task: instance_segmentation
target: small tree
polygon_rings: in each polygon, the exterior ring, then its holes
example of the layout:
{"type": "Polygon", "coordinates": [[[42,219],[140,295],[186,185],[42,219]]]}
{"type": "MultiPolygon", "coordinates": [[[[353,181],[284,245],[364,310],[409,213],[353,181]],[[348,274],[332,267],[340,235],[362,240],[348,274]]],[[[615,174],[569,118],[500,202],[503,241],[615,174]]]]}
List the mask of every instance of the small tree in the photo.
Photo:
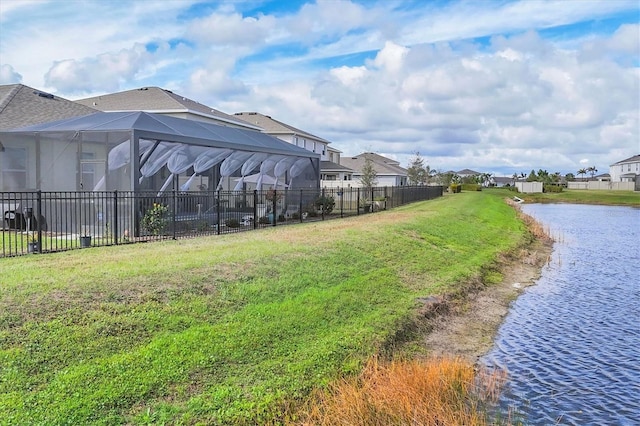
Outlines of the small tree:
{"type": "Polygon", "coordinates": [[[532,169],[526,180],[528,182],[533,182],[538,181],[538,177],[535,171],[532,169]]]}
{"type": "Polygon", "coordinates": [[[427,183],[429,177],[429,173],[426,168],[424,164],[424,161],[417,151],[414,158],[410,161],[409,166],[407,170],[407,174],[408,180],[409,185],[423,185],[427,183]]]}
{"type": "Polygon", "coordinates": [[[598,171],[596,167],[595,166],[591,166],[587,168],[586,171],[587,172],[590,174],[592,179],[598,171]]]}
{"type": "Polygon", "coordinates": [[[377,185],[377,173],[373,165],[373,161],[365,155],[365,159],[363,167],[362,166],[360,181],[362,185],[365,189],[370,190],[377,185]]]}
{"type": "Polygon", "coordinates": [[[573,173],[567,173],[565,176],[565,180],[568,182],[574,181],[575,179],[575,177],[573,173]]]}

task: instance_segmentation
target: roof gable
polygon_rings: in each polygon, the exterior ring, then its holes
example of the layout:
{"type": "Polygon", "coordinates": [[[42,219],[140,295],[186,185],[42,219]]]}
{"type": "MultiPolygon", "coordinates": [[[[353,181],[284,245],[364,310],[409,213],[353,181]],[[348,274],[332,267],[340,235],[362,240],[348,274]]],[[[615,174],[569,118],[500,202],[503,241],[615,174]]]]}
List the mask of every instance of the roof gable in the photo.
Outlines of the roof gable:
{"type": "Polygon", "coordinates": [[[636,155],[635,155],[624,160],[622,160],[611,165],[618,165],[622,164],[631,163],[640,162],[640,154],[636,155]]]}
{"type": "Polygon", "coordinates": [[[297,128],[272,118],[272,117],[256,112],[239,112],[234,114],[234,116],[250,124],[258,126],[264,129],[265,133],[274,134],[287,134],[309,138],[326,143],[330,143],[329,141],[297,128]]]}
{"type": "Polygon", "coordinates": [[[399,166],[399,162],[377,154],[366,152],[353,157],[345,157],[341,158],[341,164],[356,171],[360,172],[364,165],[366,159],[370,159],[372,163],[373,167],[377,174],[382,175],[392,175],[407,176],[407,170],[399,166]]]}
{"type": "Polygon", "coordinates": [[[0,129],[7,129],[18,128],[42,123],[95,113],[97,110],[51,94],[20,84],[0,85],[0,129]]]}
{"type": "Polygon", "coordinates": [[[180,95],[176,94],[171,91],[157,87],[143,87],[141,88],[77,100],[74,102],[92,107],[105,112],[143,111],[155,113],[182,112],[196,114],[222,122],[248,127],[245,122],[225,113],[180,95]]]}

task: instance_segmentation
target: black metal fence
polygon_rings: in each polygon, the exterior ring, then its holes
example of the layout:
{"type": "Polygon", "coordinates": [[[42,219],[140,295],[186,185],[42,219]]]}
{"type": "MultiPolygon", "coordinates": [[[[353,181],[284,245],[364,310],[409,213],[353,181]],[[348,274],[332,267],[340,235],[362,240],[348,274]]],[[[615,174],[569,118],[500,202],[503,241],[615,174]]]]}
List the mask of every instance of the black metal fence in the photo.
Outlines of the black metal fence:
{"type": "Polygon", "coordinates": [[[166,239],[174,239],[245,231],[259,228],[367,214],[417,201],[426,200],[442,196],[442,186],[403,186],[399,187],[353,188],[336,188],[317,190],[167,192],[160,194],[153,192],[0,192],[0,210],[2,217],[0,257],[60,251],[86,247],[114,245],[166,239]]]}

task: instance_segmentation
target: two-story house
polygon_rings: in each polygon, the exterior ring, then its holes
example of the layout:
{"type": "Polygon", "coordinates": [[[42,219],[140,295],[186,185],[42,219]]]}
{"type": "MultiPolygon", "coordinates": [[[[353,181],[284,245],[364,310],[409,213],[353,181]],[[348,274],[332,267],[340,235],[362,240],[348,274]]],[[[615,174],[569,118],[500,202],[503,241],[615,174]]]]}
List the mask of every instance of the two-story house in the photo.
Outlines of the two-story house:
{"type": "Polygon", "coordinates": [[[636,182],[640,173],[640,154],[639,154],[617,162],[611,165],[609,173],[611,182],[636,182]]]}

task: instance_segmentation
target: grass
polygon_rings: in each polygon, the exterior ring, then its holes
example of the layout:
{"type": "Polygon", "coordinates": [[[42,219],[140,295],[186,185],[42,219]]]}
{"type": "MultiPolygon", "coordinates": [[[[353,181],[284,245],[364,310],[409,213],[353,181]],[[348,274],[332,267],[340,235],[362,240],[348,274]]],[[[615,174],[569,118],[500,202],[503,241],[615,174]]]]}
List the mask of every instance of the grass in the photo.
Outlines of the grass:
{"type": "Polygon", "coordinates": [[[414,317],[418,297],[458,291],[460,285],[484,275],[502,253],[514,250],[531,238],[513,209],[504,203],[502,193],[481,192],[457,194],[363,217],[276,228],[239,234],[9,258],[0,261],[0,424],[269,424],[289,420],[315,390],[325,388],[336,379],[358,374],[369,358],[391,347],[414,317]]]}
{"type": "Polygon", "coordinates": [[[536,193],[526,194],[510,193],[525,200],[525,202],[544,203],[571,203],[594,204],[609,205],[640,206],[640,192],[628,191],[587,190],[569,190],[565,189],[559,193],[536,193]]]}
{"type": "Polygon", "coordinates": [[[399,360],[380,362],[376,357],[368,362],[360,375],[344,379],[317,393],[299,424],[308,426],[359,425],[420,425],[424,426],[451,425],[479,426],[488,424],[483,406],[496,400],[505,379],[505,373],[498,371],[475,371],[474,366],[459,359],[399,360]]]}

